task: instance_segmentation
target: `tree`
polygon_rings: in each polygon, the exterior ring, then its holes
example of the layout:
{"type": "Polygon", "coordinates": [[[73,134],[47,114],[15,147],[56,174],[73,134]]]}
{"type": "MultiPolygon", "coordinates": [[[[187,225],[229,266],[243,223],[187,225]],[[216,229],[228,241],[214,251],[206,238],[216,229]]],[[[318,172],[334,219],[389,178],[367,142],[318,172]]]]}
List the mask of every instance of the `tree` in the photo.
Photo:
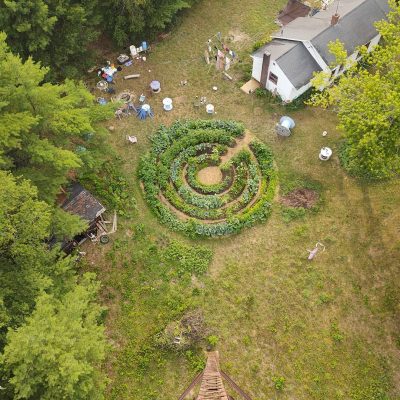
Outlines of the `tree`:
{"type": "Polygon", "coordinates": [[[44,293],[39,296],[34,312],[27,319],[25,324],[16,330],[9,330],[7,337],[8,343],[0,359],[6,372],[10,376],[9,381],[14,390],[14,399],[31,399],[52,400],[56,399],[75,400],[98,400],[103,399],[103,392],[106,382],[104,377],[99,371],[99,367],[105,356],[104,328],[98,323],[103,309],[94,302],[99,288],[98,283],[94,282],[91,273],[83,276],[82,282],[60,298],[44,293]]]}
{"type": "Polygon", "coordinates": [[[0,29],[6,31],[8,35],[9,44],[15,52],[27,57],[31,54],[44,49],[49,45],[51,32],[52,32],[57,21],[57,17],[50,14],[48,4],[43,0],[0,0],[1,9],[0,18],[0,29]]]}
{"type": "MultiPolygon", "coordinates": [[[[60,258],[56,247],[51,251],[45,241],[50,236],[53,208],[37,198],[37,189],[25,180],[17,179],[7,172],[0,171],[0,269],[0,352],[5,345],[5,335],[8,327],[15,328],[21,325],[26,317],[30,314],[34,306],[36,297],[45,290],[52,293],[61,293],[71,287],[74,273],[71,260],[67,258],[60,258]]],[[[71,231],[72,235],[81,231],[82,225],[79,225],[75,232],[71,231]]]]}
{"type": "Polygon", "coordinates": [[[179,11],[190,7],[195,0],[149,0],[145,1],[141,0],[111,0],[103,7],[103,15],[109,31],[118,45],[123,45],[132,44],[128,41],[137,40],[141,40],[148,35],[152,35],[164,29],[173,19],[179,11]]]}
{"type": "Polygon", "coordinates": [[[13,51],[25,59],[31,56],[37,61],[41,61],[44,65],[52,67],[53,77],[76,77],[83,67],[87,66],[88,58],[87,45],[99,36],[97,28],[100,23],[99,0],[0,0],[0,29],[6,32],[8,36],[8,43],[13,51]]]}
{"type": "MultiPolygon", "coordinates": [[[[338,82],[321,93],[316,93],[310,101],[315,105],[326,107],[333,106],[337,111],[340,123],[339,128],[344,131],[345,144],[341,153],[341,159],[344,166],[352,175],[375,179],[389,178],[400,173],[400,66],[398,56],[400,52],[400,6],[394,0],[390,0],[391,11],[388,16],[388,20],[381,21],[376,24],[378,31],[382,35],[381,44],[377,45],[373,52],[365,56],[362,63],[350,65],[348,72],[341,77],[338,82]]],[[[336,43],[329,46],[333,53],[343,59],[344,48],[336,43]]],[[[327,76],[323,73],[314,78],[313,85],[318,88],[327,80],[327,76]]],[[[360,47],[360,52],[365,55],[366,47],[360,47]]]]}
{"type": "Polygon", "coordinates": [[[59,85],[43,83],[47,70],[29,58],[24,62],[10,52],[5,42],[6,36],[0,32],[0,168],[9,169],[15,174],[30,179],[39,189],[39,196],[52,204],[61,184],[66,183],[66,177],[68,173],[81,167],[83,162],[77,151],[80,147],[85,148],[88,135],[95,136],[94,123],[111,115],[111,107],[95,105],[93,97],[82,84],[69,81],[59,85]]]}

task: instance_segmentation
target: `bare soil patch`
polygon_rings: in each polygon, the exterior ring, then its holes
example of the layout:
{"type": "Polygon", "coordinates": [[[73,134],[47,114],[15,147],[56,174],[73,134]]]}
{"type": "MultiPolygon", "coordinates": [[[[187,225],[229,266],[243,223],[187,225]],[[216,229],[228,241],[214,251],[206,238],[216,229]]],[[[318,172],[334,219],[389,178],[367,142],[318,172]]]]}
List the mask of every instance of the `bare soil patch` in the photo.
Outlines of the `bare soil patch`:
{"type": "Polygon", "coordinates": [[[250,36],[244,32],[238,29],[233,29],[229,31],[229,36],[233,43],[247,42],[247,41],[251,40],[250,36]]]}
{"type": "Polygon", "coordinates": [[[296,189],[290,192],[286,195],[281,197],[281,203],[286,206],[291,207],[295,207],[299,208],[300,207],[310,209],[315,205],[319,198],[319,194],[315,191],[310,189],[300,188],[301,189],[296,189]]]}
{"type": "Polygon", "coordinates": [[[221,182],[222,178],[222,173],[220,169],[216,166],[210,166],[200,170],[198,173],[198,180],[204,185],[212,185],[221,182]]]}

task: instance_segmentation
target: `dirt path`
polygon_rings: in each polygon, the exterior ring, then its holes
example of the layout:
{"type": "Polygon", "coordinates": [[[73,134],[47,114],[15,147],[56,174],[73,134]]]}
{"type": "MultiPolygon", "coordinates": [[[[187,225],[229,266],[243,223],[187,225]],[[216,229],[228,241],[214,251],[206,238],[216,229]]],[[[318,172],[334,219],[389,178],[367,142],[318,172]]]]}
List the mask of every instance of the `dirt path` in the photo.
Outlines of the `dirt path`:
{"type": "Polygon", "coordinates": [[[236,139],[236,145],[233,147],[228,147],[228,151],[225,155],[221,156],[221,163],[224,163],[230,160],[232,157],[243,149],[247,148],[249,144],[254,138],[254,137],[250,132],[246,130],[245,133],[244,137],[236,139]]]}

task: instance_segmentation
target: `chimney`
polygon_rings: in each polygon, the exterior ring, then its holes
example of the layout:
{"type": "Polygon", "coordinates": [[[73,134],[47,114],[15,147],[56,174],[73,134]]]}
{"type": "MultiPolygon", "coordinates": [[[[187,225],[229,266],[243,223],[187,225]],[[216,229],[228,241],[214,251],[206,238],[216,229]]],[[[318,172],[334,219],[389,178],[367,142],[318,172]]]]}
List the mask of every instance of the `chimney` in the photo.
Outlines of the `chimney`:
{"type": "Polygon", "coordinates": [[[333,26],[337,24],[339,20],[340,17],[338,13],[336,13],[332,15],[331,20],[331,26],[333,26]]]}

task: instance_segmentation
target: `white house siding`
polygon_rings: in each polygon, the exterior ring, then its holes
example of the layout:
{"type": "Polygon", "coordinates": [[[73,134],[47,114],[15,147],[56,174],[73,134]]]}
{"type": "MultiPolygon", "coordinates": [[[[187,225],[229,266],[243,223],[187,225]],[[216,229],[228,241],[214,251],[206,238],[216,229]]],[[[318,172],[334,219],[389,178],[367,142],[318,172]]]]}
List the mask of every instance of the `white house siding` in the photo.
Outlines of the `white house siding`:
{"type": "Polygon", "coordinates": [[[262,67],[263,61],[263,57],[251,57],[253,58],[252,77],[259,82],[261,78],[262,67]]]}
{"type": "Polygon", "coordinates": [[[368,48],[368,52],[371,52],[369,51],[373,50],[373,46],[374,47],[378,44],[381,38],[381,35],[379,34],[373,38],[370,42],[370,44],[368,48]]]}
{"type": "Polygon", "coordinates": [[[312,87],[311,82],[308,82],[307,84],[298,89],[294,88],[294,89],[291,94],[290,99],[287,100],[290,101],[291,101],[295,99],[300,96],[310,88],[312,87]]]}
{"type": "Polygon", "coordinates": [[[274,93],[276,93],[285,101],[289,101],[293,99],[293,93],[296,89],[295,88],[287,77],[281,69],[275,62],[271,60],[268,75],[266,86],[266,89],[274,93]],[[278,77],[277,86],[269,79],[269,75],[271,72],[278,77]]]}

